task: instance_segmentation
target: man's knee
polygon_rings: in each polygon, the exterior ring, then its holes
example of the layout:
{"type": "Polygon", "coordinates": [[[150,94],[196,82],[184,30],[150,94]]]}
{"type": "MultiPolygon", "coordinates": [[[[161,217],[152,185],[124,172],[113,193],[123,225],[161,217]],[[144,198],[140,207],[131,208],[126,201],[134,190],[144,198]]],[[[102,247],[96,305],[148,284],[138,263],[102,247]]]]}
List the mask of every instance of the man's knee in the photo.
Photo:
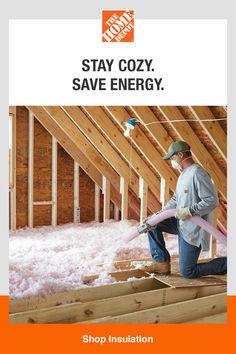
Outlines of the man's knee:
{"type": "Polygon", "coordinates": [[[197,278],[195,270],[190,268],[180,267],[180,273],[183,277],[188,279],[197,278]]]}

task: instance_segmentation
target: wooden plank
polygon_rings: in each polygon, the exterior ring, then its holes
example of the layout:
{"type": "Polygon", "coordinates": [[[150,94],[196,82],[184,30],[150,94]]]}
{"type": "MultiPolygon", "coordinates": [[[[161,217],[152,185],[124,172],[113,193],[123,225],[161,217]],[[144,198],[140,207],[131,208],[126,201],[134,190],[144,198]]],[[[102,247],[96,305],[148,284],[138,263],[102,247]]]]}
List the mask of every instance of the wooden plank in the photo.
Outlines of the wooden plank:
{"type": "MultiPolygon", "coordinates": [[[[37,119],[34,119],[34,192],[33,190],[34,197],[34,201],[52,201],[52,137],[44,127],[39,123],[37,119]]],[[[40,206],[34,206],[34,211],[33,216],[34,222],[34,226],[52,225],[52,203],[49,207],[49,205],[40,204],[40,206]]]]}
{"type": "Polygon", "coordinates": [[[96,183],[95,186],[95,221],[99,222],[100,220],[100,189],[98,185],[96,183]]]}
{"type": "Polygon", "coordinates": [[[79,200],[79,165],[75,160],[74,163],[74,223],[80,223],[80,217],[79,200]]]}
{"type": "MultiPolygon", "coordinates": [[[[139,127],[138,124],[135,126],[135,130],[132,135],[132,141],[134,144],[140,151],[160,176],[162,176],[169,184],[171,189],[174,191],[176,187],[177,180],[177,176],[173,170],[162,158],[161,154],[159,153],[145,134],[139,127]]],[[[123,107],[119,106],[106,106],[105,109],[117,123],[121,124],[122,122],[127,121],[131,118],[127,111],[123,107]]],[[[124,125],[120,125],[124,132],[125,130],[124,125]]]]}
{"type": "MultiPolygon", "coordinates": [[[[214,236],[212,235],[211,234],[210,245],[209,256],[210,258],[214,258],[216,255],[216,240],[214,236]]],[[[215,209],[212,214],[212,224],[216,229],[217,225],[217,209],[215,209]]]]}
{"type": "Polygon", "coordinates": [[[167,153],[169,147],[173,142],[173,140],[165,129],[163,125],[164,124],[149,124],[154,122],[158,122],[158,119],[148,106],[130,106],[131,110],[135,113],[139,120],[145,125],[149,132],[153,137],[158,144],[163,150],[164,153],[167,153]]]}
{"type": "Polygon", "coordinates": [[[119,177],[110,166],[97,151],[94,147],[76,127],[61,109],[54,106],[57,119],[52,118],[52,117],[43,107],[31,106],[27,108],[32,111],[40,122],[45,128],[49,130],[52,135],[56,137],[58,141],[73,158],[76,161],[81,164],[79,161],[80,150],[84,154],[89,161],[95,166],[100,173],[108,178],[108,179],[113,181],[113,185],[119,190],[119,177]]]}
{"type": "MultiPolygon", "coordinates": [[[[89,142],[88,140],[81,136],[79,130],[77,138],[72,140],[51,117],[41,106],[33,106],[27,108],[32,111],[32,112],[40,123],[47,129],[50,134],[54,136],[60,144],[81,167],[96,184],[102,189],[102,174],[111,178],[113,186],[111,189],[111,200],[121,208],[121,200],[119,192],[120,183],[118,175],[89,142]],[[83,147],[83,152],[81,151],[80,147],[83,147]]],[[[129,194],[129,206],[133,209],[135,213],[139,215],[139,207],[138,202],[130,192],[129,194]]],[[[71,128],[76,136],[76,134],[78,129],[72,125],[71,128]]],[[[156,211],[156,206],[153,202],[153,210],[156,211]]]]}
{"type": "MultiPolygon", "coordinates": [[[[64,122],[70,120],[74,123],[74,126],[78,128],[77,130],[82,132],[90,142],[109,163],[117,172],[121,176],[123,176],[128,182],[130,179],[130,172],[129,167],[113,148],[101,134],[95,126],[86,116],[79,107],[75,106],[68,106],[62,107],[64,111],[67,115],[62,116],[63,111],[57,111],[61,108],[54,107],[45,107],[53,117],[57,121],[64,122]]],[[[134,191],[137,196],[138,194],[138,179],[133,172],[129,185],[134,191]]]]}
{"type": "Polygon", "coordinates": [[[140,279],[127,282],[115,283],[93,287],[89,287],[85,288],[47,295],[48,296],[37,296],[18,299],[10,299],[9,304],[9,313],[15,313],[57,306],[61,305],[65,303],[72,303],[85,302],[92,301],[120,296],[158,289],[164,285],[154,278],[146,278],[144,279],[140,279]]]}
{"type": "Polygon", "coordinates": [[[16,228],[28,226],[28,152],[29,146],[28,140],[29,124],[28,111],[25,107],[21,106],[16,106],[16,121],[15,119],[16,126],[16,132],[15,136],[16,144],[16,171],[16,191],[15,189],[16,197],[16,228]]]}
{"type": "Polygon", "coordinates": [[[129,165],[130,163],[132,167],[138,176],[142,177],[148,184],[150,189],[155,195],[159,195],[160,191],[160,184],[159,180],[156,176],[150,169],[147,165],[128,141],[115,125],[113,123],[99,106],[83,106],[83,108],[89,116],[94,122],[102,131],[106,136],[110,143],[112,143],[129,165]]]}
{"type": "Polygon", "coordinates": [[[227,210],[225,210],[225,209],[222,205],[221,203],[217,208],[217,220],[221,225],[226,232],[227,232],[227,210]]]}
{"type": "Polygon", "coordinates": [[[162,208],[166,205],[170,198],[169,187],[168,183],[167,182],[164,178],[161,178],[161,191],[160,200],[162,204],[162,208]]]}
{"type": "Polygon", "coordinates": [[[208,276],[199,278],[189,279],[185,278],[179,274],[173,273],[174,274],[166,275],[155,275],[155,278],[165,283],[170,286],[177,288],[197,287],[202,286],[226,285],[227,284],[225,280],[224,279],[220,279],[212,276],[208,276]]]}
{"type": "MultiPolygon", "coordinates": [[[[70,138],[70,142],[72,140],[83,152],[90,160],[96,167],[108,180],[112,181],[113,186],[119,191],[119,179],[118,175],[104,159],[93,145],[87,139],[80,131],[80,130],[76,128],[75,124],[70,120],[63,110],[57,107],[51,107],[50,109],[52,114],[56,115],[56,123],[60,123],[59,125],[60,129],[66,132],[66,136],[70,138]]],[[[151,194],[149,197],[150,202],[149,206],[151,210],[157,210],[159,206],[157,199],[151,194]]],[[[130,206],[136,202],[130,198],[130,206]]],[[[51,118],[53,117],[49,115],[51,118]]]]}
{"type": "Polygon", "coordinates": [[[29,112],[29,117],[28,115],[29,123],[29,135],[28,156],[28,226],[33,229],[33,195],[34,169],[34,121],[34,117],[32,113],[33,112],[29,112]]]}
{"type": "Polygon", "coordinates": [[[226,324],[227,322],[227,312],[221,312],[223,313],[215,314],[215,315],[198,318],[197,319],[186,322],[183,323],[186,324],[226,324]]]}
{"type": "Polygon", "coordinates": [[[119,209],[117,205],[115,203],[114,208],[114,218],[117,222],[119,219],[119,209]]]}
{"type": "Polygon", "coordinates": [[[197,120],[198,121],[199,121],[201,126],[205,131],[209,137],[211,141],[215,146],[220,153],[224,160],[227,161],[227,137],[224,131],[217,120],[214,116],[208,106],[189,106],[189,108],[197,120]],[[212,119],[212,121],[202,121],[205,120],[209,120],[207,119],[212,119]]]}
{"type": "Polygon", "coordinates": [[[32,311],[10,315],[10,323],[71,323],[85,321],[107,316],[115,316],[134,312],[166,305],[195,298],[199,298],[211,294],[218,294],[218,291],[222,292],[222,289],[210,289],[205,288],[202,292],[192,289],[171,289],[166,288],[164,289],[154,290],[140,293],[121,296],[83,303],[76,303],[32,311]]]}
{"type": "Polygon", "coordinates": [[[12,116],[16,115],[16,106],[9,106],[9,115],[13,115],[12,116]]]}
{"type": "Polygon", "coordinates": [[[185,119],[177,107],[167,106],[158,106],[158,110],[159,109],[175,131],[181,139],[186,141],[190,143],[192,153],[195,158],[210,174],[213,180],[216,187],[220,192],[224,198],[227,198],[227,181],[226,177],[222,171],[219,167],[214,159],[208,151],[201,142],[199,138],[195,133],[187,122],[183,122],[173,123],[173,121],[178,120],[183,120],[185,119]]]}
{"type": "Polygon", "coordinates": [[[147,198],[148,190],[148,185],[146,181],[141,177],[139,179],[139,196],[141,200],[140,215],[140,224],[142,224],[144,219],[148,218],[147,217],[147,208],[148,202],[147,198]]]}
{"type": "Polygon", "coordinates": [[[33,205],[51,205],[54,203],[51,201],[35,201],[34,200],[33,205]]]}
{"type": "MultiPolygon", "coordinates": [[[[107,141],[90,121],[78,106],[67,106],[61,107],[67,115],[63,117],[61,112],[57,110],[60,108],[49,106],[51,107],[45,107],[50,113],[58,123],[59,119],[62,124],[66,121],[68,126],[68,117],[70,117],[72,121],[79,129],[87,138],[96,148],[99,152],[109,163],[119,175],[125,178],[129,183],[130,188],[132,189],[136,196],[138,196],[138,178],[134,172],[130,177],[130,170],[127,164],[119,155],[107,141]]],[[[160,209],[160,204],[156,198],[149,192],[149,208],[156,211],[160,209]]],[[[68,127],[64,125],[63,129],[68,129],[68,127]]],[[[112,178],[106,177],[111,181],[113,181],[112,178]]],[[[107,174],[102,174],[105,176],[107,174]]]]}
{"type": "Polygon", "coordinates": [[[122,324],[129,323],[129,324],[136,323],[154,323],[156,324],[169,323],[173,324],[178,323],[182,323],[193,320],[200,316],[208,316],[217,314],[226,311],[227,307],[227,293],[222,293],[201,298],[197,299],[180,302],[173,304],[168,305],[135,312],[118,316],[110,316],[98,319],[87,321],[83,321],[83,323],[111,323],[115,324],[122,323],[122,324]]]}
{"type": "Polygon", "coordinates": [[[11,138],[12,142],[11,157],[11,184],[10,189],[11,187],[10,194],[10,211],[11,215],[10,220],[11,230],[16,230],[16,108],[15,106],[11,106],[10,110],[11,118],[11,138]]]}
{"type": "Polygon", "coordinates": [[[102,192],[104,196],[103,213],[103,221],[107,221],[105,220],[110,219],[110,182],[107,178],[103,176],[103,185],[102,192]]]}
{"type": "Polygon", "coordinates": [[[57,141],[55,137],[52,137],[52,226],[56,226],[57,224],[57,141]]]}
{"type": "Polygon", "coordinates": [[[128,182],[122,177],[120,177],[120,192],[122,197],[121,208],[121,220],[125,220],[128,219],[128,182]]]}

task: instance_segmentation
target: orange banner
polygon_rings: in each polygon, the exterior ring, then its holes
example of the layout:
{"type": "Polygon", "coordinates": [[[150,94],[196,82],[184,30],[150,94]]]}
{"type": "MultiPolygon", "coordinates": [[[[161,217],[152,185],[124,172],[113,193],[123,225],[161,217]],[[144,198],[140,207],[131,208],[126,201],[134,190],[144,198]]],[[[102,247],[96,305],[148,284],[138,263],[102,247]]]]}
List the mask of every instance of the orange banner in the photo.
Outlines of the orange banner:
{"type": "Polygon", "coordinates": [[[16,353],[35,353],[64,353],[73,352],[78,353],[83,350],[87,352],[106,353],[118,353],[122,350],[139,353],[143,353],[155,350],[159,353],[180,353],[184,354],[205,353],[221,353],[225,352],[230,353],[233,351],[234,343],[236,316],[236,296],[228,296],[228,324],[134,324],[130,325],[126,324],[83,324],[8,324],[8,310],[9,300],[7,296],[0,296],[1,325],[1,347],[6,349],[1,352],[16,353]],[[119,341],[118,337],[124,337],[128,343],[114,343],[114,340],[119,341]],[[154,342],[145,340],[152,337],[154,342]]]}

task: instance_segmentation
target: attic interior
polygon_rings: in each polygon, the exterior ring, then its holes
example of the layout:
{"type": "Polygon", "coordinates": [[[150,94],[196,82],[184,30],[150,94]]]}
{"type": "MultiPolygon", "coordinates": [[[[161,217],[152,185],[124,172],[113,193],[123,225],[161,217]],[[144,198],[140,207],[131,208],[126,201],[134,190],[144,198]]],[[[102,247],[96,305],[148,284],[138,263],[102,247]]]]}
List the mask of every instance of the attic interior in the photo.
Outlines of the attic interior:
{"type": "MultiPolygon", "coordinates": [[[[141,235],[128,246],[121,245],[122,236],[139,225],[147,216],[160,210],[173,195],[180,172],[171,168],[171,164],[163,159],[171,143],[180,140],[186,141],[191,147],[194,160],[209,172],[219,197],[219,206],[214,210],[212,223],[222,234],[227,235],[227,107],[217,106],[26,106],[10,107],[9,190],[10,263],[10,323],[226,323],[226,276],[205,277],[201,279],[184,279],[178,276],[178,250],[175,236],[166,235],[167,245],[172,248],[173,276],[168,278],[162,276],[156,277],[139,270],[135,263],[151,261],[146,235],[141,235]],[[129,119],[137,122],[134,128],[124,135],[129,119]],[[50,269],[50,279],[42,285],[39,280],[44,278],[46,269],[50,269]],[[49,262],[40,272],[39,267],[45,255],[49,262]],[[60,282],[62,272],[67,282],[63,287],[60,282]],[[194,306],[198,310],[194,313],[187,310],[194,306]],[[65,263],[69,266],[66,273],[63,267],[65,263]],[[48,308],[52,309],[50,317],[47,312],[48,308]],[[31,251],[40,249],[37,255],[31,251]],[[54,254],[58,261],[53,263],[54,254]],[[104,306],[104,299],[109,306],[104,306]]],[[[202,255],[204,259],[227,254],[226,250],[212,236],[210,253],[202,255]]]]}

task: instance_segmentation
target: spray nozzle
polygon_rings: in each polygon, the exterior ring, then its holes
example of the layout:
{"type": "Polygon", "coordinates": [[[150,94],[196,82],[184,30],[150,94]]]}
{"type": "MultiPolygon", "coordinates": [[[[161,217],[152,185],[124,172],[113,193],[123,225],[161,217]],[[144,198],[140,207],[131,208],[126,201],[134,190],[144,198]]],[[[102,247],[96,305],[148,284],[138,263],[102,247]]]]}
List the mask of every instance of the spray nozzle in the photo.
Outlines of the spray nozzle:
{"type": "Polygon", "coordinates": [[[126,127],[126,131],[124,133],[125,136],[129,136],[130,130],[133,130],[136,124],[136,123],[135,121],[131,119],[131,120],[126,121],[128,122],[124,122],[124,123],[126,127]]]}

